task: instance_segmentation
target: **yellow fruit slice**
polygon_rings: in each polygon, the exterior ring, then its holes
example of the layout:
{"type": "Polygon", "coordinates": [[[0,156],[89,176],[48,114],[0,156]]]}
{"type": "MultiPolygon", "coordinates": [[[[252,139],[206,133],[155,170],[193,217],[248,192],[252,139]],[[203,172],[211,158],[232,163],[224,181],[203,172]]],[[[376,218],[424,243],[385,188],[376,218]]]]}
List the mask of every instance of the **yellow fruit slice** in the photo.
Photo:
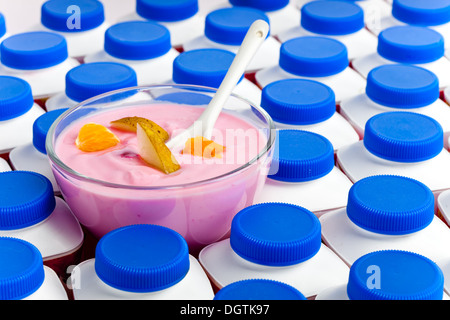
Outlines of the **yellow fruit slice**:
{"type": "Polygon", "coordinates": [[[211,158],[215,157],[217,158],[221,158],[225,149],[225,147],[211,140],[205,138],[201,136],[196,136],[198,137],[188,139],[182,152],[184,154],[191,154],[195,156],[200,156],[206,158],[211,158]]]}
{"type": "Polygon", "coordinates": [[[181,167],[177,161],[170,150],[158,134],[150,128],[148,126],[137,123],[136,128],[138,147],[138,152],[141,157],[145,162],[167,174],[177,171],[181,167]]]}
{"type": "Polygon", "coordinates": [[[169,134],[160,126],[151,120],[141,117],[133,116],[135,117],[127,117],[116,120],[111,122],[111,127],[120,130],[132,132],[136,132],[137,128],[137,122],[143,126],[147,126],[157,133],[163,141],[167,141],[169,138],[169,134]]]}
{"type": "Polygon", "coordinates": [[[81,150],[85,152],[90,152],[101,151],[117,145],[120,141],[118,137],[112,133],[109,129],[102,125],[94,123],[86,123],[80,130],[76,139],[75,143],[77,147],[81,150]]]}

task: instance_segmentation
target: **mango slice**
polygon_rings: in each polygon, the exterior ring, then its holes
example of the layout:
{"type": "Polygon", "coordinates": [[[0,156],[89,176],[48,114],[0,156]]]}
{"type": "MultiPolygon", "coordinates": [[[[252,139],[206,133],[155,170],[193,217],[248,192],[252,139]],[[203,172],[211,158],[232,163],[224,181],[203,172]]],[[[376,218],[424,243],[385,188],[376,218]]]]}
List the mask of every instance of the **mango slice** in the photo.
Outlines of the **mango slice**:
{"type": "Polygon", "coordinates": [[[201,136],[198,136],[193,138],[188,139],[182,152],[184,154],[191,154],[195,156],[198,156],[206,158],[222,158],[223,154],[226,148],[223,146],[211,140],[205,138],[201,136]]]}
{"type": "Polygon", "coordinates": [[[112,133],[109,129],[102,125],[94,123],[88,123],[83,125],[79,132],[75,142],[76,146],[82,151],[86,152],[90,152],[101,151],[117,145],[120,141],[118,137],[112,133]]]}
{"type": "Polygon", "coordinates": [[[170,150],[165,144],[162,138],[151,128],[138,122],[136,125],[136,129],[138,145],[138,153],[145,162],[167,174],[172,173],[180,169],[180,166],[170,150]]]}
{"type": "Polygon", "coordinates": [[[163,141],[167,141],[169,138],[169,134],[160,126],[153,121],[146,118],[134,116],[135,117],[127,117],[116,120],[111,122],[111,127],[120,130],[132,132],[136,132],[138,123],[142,125],[142,126],[146,126],[150,128],[154,131],[160,136],[163,141]]]}

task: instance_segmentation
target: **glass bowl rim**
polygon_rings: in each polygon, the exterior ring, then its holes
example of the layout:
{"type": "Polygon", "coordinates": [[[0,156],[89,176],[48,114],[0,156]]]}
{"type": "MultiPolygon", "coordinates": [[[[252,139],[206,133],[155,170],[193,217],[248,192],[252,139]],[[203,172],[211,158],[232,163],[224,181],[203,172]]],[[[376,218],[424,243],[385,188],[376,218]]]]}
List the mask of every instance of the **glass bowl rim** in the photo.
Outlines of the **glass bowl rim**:
{"type": "Polygon", "coordinates": [[[66,175],[68,175],[77,180],[87,182],[105,187],[113,188],[139,190],[168,190],[199,186],[216,182],[238,174],[251,166],[268,153],[275,144],[276,130],[274,123],[271,117],[262,107],[257,105],[245,98],[232,92],[230,96],[238,99],[246,103],[252,108],[256,109],[260,115],[262,115],[267,123],[269,133],[267,142],[260,152],[252,159],[237,168],[223,174],[206,179],[187,183],[170,185],[140,186],[135,186],[110,182],[90,177],[73,170],[58,157],[54,149],[54,138],[55,130],[58,125],[65,117],[83,106],[109,96],[130,91],[135,91],[139,92],[152,89],[174,88],[179,89],[183,88],[203,92],[207,91],[214,94],[218,88],[197,85],[181,84],[156,84],[154,85],[129,87],[111,91],[101,94],[80,102],[62,113],[52,124],[48,131],[45,142],[46,152],[51,164],[57,167],[56,170],[61,171],[66,175]]]}

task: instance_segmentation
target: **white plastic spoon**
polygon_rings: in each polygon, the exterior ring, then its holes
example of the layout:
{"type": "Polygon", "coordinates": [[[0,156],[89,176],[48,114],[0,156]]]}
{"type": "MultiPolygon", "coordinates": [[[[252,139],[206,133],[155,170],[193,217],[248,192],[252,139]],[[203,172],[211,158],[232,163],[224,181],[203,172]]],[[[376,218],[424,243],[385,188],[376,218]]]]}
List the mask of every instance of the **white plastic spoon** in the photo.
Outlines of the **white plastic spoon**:
{"type": "Polygon", "coordinates": [[[211,138],[213,129],[217,119],[225,103],[245,71],[249,63],[260,46],[266,38],[269,31],[269,25],[264,20],[256,20],[250,27],[228,71],[219,87],[208,105],[199,118],[188,128],[170,139],[166,144],[171,149],[184,145],[187,140],[193,136],[194,132],[201,128],[202,136],[207,139],[211,138]]]}

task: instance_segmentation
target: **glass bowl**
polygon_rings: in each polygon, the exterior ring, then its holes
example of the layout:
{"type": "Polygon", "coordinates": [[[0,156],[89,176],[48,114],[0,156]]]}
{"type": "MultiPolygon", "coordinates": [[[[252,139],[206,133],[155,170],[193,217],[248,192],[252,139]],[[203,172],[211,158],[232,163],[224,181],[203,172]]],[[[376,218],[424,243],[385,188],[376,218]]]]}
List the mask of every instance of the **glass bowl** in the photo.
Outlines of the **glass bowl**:
{"type": "MultiPolygon", "coordinates": [[[[195,179],[170,180],[164,176],[147,183],[134,183],[109,180],[109,176],[96,176],[97,172],[110,172],[113,177],[144,175],[148,168],[139,165],[135,167],[110,167],[110,162],[93,163],[102,152],[93,152],[88,158],[89,174],[75,167],[75,159],[81,160],[85,155],[81,155],[69,133],[92,119],[107,119],[113,114],[116,118],[123,114],[138,115],[144,109],[163,122],[154,121],[173,134],[183,126],[187,127],[203,110],[217,90],[212,88],[187,85],[156,85],[144,87],[136,87],[113,91],[91,98],[64,112],[52,125],[47,135],[46,146],[47,153],[53,173],[65,200],[82,225],[98,239],[110,231],[123,226],[135,224],[154,224],[168,227],[178,232],[186,239],[191,253],[196,254],[205,246],[228,236],[233,216],[242,209],[253,204],[254,197],[262,188],[270,168],[274,147],[276,132],[271,118],[263,109],[236,95],[230,95],[217,122],[218,128],[213,137],[223,135],[221,140],[226,147],[223,158],[204,159],[199,171],[195,171],[195,179]],[[221,117],[229,117],[237,121],[231,129],[219,126],[221,117]],[[244,149],[235,149],[236,155],[230,155],[234,145],[239,145],[244,149]],[[195,117],[183,116],[184,111],[194,112],[195,117]],[[246,125],[246,130],[240,130],[238,122],[246,125]],[[178,127],[172,127],[172,123],[177,123],[178,127]],[[207,161],[215,166],[210,168],[207,161]],[[240,157],[240,152],[246,156],[240,157]]],[[[202,157],[182,158],[180,164],[184,172],[194,172],[187,159],[196,162],[202,157]]],[[[120,149],[114,151],[125,157],[120,149]]]]}

